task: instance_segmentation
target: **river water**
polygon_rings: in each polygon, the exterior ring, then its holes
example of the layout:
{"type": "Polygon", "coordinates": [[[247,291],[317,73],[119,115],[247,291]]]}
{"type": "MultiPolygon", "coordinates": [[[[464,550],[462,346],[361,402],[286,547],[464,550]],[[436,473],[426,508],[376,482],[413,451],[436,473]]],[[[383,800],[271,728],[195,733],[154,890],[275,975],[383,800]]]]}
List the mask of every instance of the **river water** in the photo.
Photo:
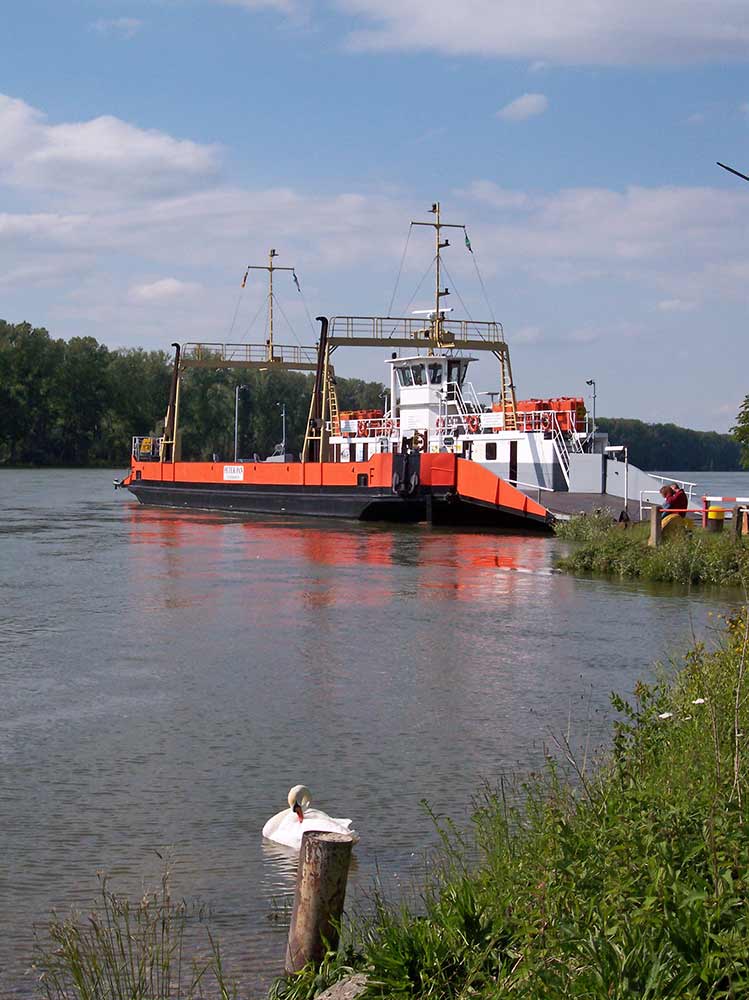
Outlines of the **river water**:
{"type": "MultiPolygon", "coordinates": [[[[390,895],[419,881],[436,834],[420,800],[462,825],[481,782],[539,767],[547,745],[572,722],[574,739],[606,740],[610,691],[628,692],[654,661],[686,647],[689,631],[704,632],[710,610],[730,601],[730,596],[567,577],[551,572],[561,542],[548,538],[326,522],[245,519],[143,508],[111,485],[114,472],[90,471],[0,471],[0,997],[30,995],[34,986],[29,967],[34,925],[42,925],[52,909],[87,908],[97,893],[97,871],[109,872],[115,889],[134,893],[157,884],[165,847],[171,855],[175,893],[208,906],[230,966],[246,985],[243,995],[257,994],[282,964],[287,926],[273,918],[293,890],[293,859],[260,841],[262,822],[284,806],[289,786],[306,782],[320,808],[353,819],[361,836],[349,884],[349,903],[361,906],[377,874],[390,895]]],[[[708,491],[748,495],[749,474],[702,479],[708,491]]]]}

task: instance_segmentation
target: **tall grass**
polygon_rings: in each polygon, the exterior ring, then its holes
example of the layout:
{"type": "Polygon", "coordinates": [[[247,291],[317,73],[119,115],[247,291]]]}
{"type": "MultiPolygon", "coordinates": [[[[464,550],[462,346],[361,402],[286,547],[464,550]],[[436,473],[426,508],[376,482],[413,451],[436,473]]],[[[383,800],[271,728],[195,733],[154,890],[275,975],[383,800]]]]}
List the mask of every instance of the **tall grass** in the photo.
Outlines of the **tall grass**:
{"type": "Polygon", "coordinates": [[[195,913],[185,902],[175,902],[170,894],[169,873],[165,871],[158,891],[146,894],[135,903],[110,891],[105,877],[100,878],[100,906],[84,919],[74,916],[52,919],[43,933],[37,935],[37,952],[35,965],[40,993],[47,1000],[205,1000],[235,1000],[238,990],[224,972],[218,943],[207,929],[207,952],[188,957],[185,953],[185,938],[188,924],[195,913]]]}
{"type": "Polygon", "coordinates": [[[648,525],[632,525],[626,531],[604,516],[575,517],[556,529],[558,536],[573,543],[572,551],[558,560],[558,568],[578,574],[591,573],[682,584],[701,584],[740,587],[749,576],[749,544],[745,538],[736,540],[731,533],[711,534],[697,528],[691,529],[682,522],[675,522],[664,535],[662,544],[654,549],[647,545],[648,525]]]}
{"type": "MultiPolygon", "coordinates": [[[[419,909],[381,905],[346,957],[346,964],[369,973],[368,997],[502,1000],[506,998],[577,998],[581,1000],[699,1000],[749,997],[749,817],[747,813],[747,617],[745,612],[724,622],[716,647],[694,646],[674,680],[638,686],[633,704],[613,698],[618,714],[610,756],[590,773],[562,746],[579,777],[574,785],[563,779],[554,763],[525,786],[521,805],[511,806],[502,788],[486,792],[476,805],[472,832],[481,860],[473,867],[466,865],[466,846],[456,839],[444,846],[442,866],[425,891],[419,909]]],[[[312,975],[308,970],[277,985],[276,997],[310,998],[312,975]]],[[[327,979],[333,976],[335,958],[330,955],[327,979]]]]}

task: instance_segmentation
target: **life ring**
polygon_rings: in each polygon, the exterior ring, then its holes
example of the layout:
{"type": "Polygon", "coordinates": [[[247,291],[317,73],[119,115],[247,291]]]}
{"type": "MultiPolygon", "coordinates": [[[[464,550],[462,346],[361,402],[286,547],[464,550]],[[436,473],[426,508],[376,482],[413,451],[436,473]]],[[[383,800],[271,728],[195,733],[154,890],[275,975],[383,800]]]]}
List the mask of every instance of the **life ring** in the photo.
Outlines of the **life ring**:
{"type": "Polygon", "coordinates": [[[357,432],[359,437],[367,437],[369,428],[368,427],[369,421],[363,419],[359,419],[357,425],[357,432]]]}
{"type": "Polygon", "coordinates": [[[477,433],[480,429],[480,418],[476,415],[470,415],[466,417],[466,423],[467,429],[469,433],[477,433]]]}
{"type": "Polygon", "coordinates": [[[443,430],[445,426],[445,418],[442,416],[438,416],[436,422],[436,427],[437,431],[443,430]]]}
{"type": "Polygon", "coordinates": [[[426,444],[426,435],[417,431],[415,431],[412,438],[412,449],[415,451],[423,451],[426,444]]]}
{"type": "Polygon", "coordinates": [[[550,414],[546,413],[542,414],[540,423],[542,431],[549,431],[551,428],[551,418],[550,414]]]}

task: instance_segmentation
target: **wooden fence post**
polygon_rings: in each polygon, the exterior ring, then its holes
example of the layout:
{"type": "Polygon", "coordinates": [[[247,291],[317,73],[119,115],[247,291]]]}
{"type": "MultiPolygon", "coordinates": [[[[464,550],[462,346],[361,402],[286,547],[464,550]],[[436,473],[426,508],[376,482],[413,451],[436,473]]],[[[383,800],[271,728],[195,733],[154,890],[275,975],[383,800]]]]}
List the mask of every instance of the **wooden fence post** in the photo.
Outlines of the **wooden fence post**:
{"type": "Polygon", "coordinates": [[[733,536],[736,540],[740,540],[742,535],[743,519],[741,506],[736,506],[733,510],[733,515],[732,532],[733,536]]]}
{"type": "Polygon", "coordinates": [[[661,544],[662,533],[661,510],[656,504],[650,507],[650,534],[648,544],[651,547],[657,547],[661,544]]]}
{"type": "Polygon", "coordinates": [[[337,833],[309,831],[304,834],[300,851],[294,904],[286,951],[285,972],[289,974],[300,971],[310,961],[319,966],[327,948],[334,949],[338,946],[339,926],[343,910],[348,872],[353,843],[353,837],[337,833]]]}

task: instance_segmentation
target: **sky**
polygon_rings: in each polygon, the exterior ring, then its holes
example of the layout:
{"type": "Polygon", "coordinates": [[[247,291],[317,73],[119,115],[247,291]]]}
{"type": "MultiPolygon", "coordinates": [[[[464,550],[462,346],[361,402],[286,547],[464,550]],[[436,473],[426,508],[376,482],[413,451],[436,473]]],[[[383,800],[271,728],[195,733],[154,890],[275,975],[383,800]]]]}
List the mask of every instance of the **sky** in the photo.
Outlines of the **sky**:
{"type": "MultiPolygon", "coordinates": [[[[590,394],[586,379],[596,379],[597,414],[672,422],[701,429],[727,431],[749,387],[749,184],[715,165],[718,160],[749,174],[749,3],[745,0],[313,0],[3,0],[0,24],[0,319],[46,327],[54,337],[92,336],[110,346],[169,350],[170,342],[261,342],[265,340],[262,272],[252,272],[244,291],[239,287],[247,264],[264,264],[270,247],[278,248],[278,265],[296,267],[302,295],[283,272],[277,276],[279,343],[313,343],[315,315],[385,315],[402,315],[432,306],[433,278],[422,279],[434,255],[430,230],[408,228],[439,199],[444,221],[467,225],[473,256],[456,232],[444,256],[454,315],[503,322],[519,397],[590,394]]],[[[386,379],[383,351],[351,349],[334,357],[338,374],[386,379]]],[[[497,367],[487,358],[474,365],[477,390],[495,388],[497,367]]]]}

